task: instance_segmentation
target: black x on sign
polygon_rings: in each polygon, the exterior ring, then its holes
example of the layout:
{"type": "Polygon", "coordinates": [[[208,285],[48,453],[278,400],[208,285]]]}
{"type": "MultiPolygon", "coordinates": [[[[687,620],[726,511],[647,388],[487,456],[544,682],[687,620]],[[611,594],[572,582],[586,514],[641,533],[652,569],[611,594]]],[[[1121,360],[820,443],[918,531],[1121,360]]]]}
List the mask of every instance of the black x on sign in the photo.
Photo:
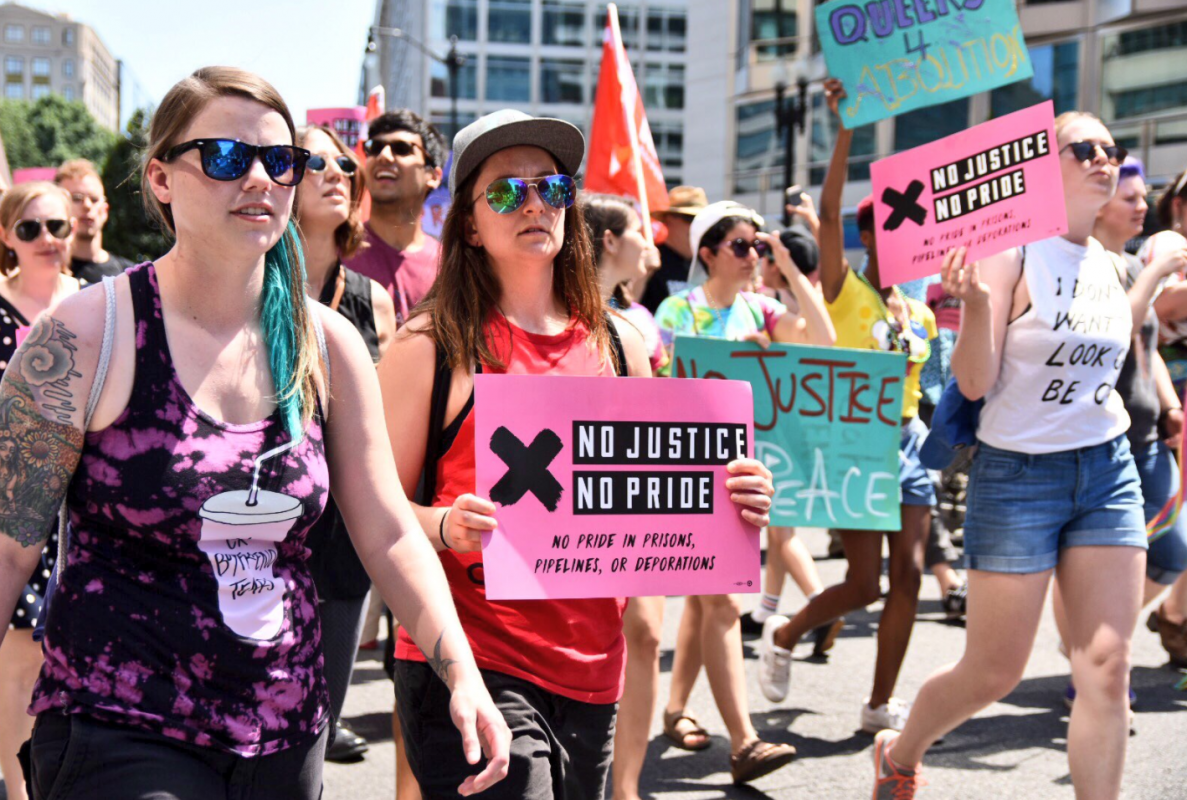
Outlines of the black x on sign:
{"type": "Polygon", "coordinates": [[[892,212],[883,225],[884,230],[892,231],[897,229],[905,219],[909,219],[922,227],[927,217],[927,211],[925,207],[917,202],[924,189],[924,184],[918,180],[912,180],[908,186],[905,192],[901,193],[894,189],[887,187],[882,194],[882,202],[891,207],[892,212]]]}
{"type": "Polygon", "coordinates": [[[556,512],[564,489],[547,468],[564,447],[557,433],[545,428],[527,446],[504,426],[500,426],[493,434],[491,440],[491,451],[507,465],[508,469],[491,490],[489,499],[504,506],[514,505],[528,492],[533,493],[549,512],[556,512]]]}

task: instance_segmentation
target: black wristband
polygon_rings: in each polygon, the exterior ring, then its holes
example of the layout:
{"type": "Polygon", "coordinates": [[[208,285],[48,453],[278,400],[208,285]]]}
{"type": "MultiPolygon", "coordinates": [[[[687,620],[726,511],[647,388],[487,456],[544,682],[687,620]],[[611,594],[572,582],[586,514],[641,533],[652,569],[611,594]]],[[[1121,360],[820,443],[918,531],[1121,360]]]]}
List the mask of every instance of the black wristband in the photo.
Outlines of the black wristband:
{"type": "Polygon", "coordinates": [[[446,510],[445,514],[443,515],[439,524],[439,537],[443,546],[450,551],[454,549],[449,545],[444,536],[444,527],[445,521],[452,508],[446,510]]]}

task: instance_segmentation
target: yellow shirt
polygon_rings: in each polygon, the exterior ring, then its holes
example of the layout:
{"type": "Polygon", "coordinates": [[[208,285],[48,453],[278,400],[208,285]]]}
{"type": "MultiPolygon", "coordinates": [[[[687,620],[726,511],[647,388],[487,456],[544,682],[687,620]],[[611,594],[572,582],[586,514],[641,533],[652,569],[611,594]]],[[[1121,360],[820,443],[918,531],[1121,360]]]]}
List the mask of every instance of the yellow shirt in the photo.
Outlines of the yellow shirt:
{"type": "MultiPolygon", "coordinates": [[[[893,351],[895,337],[891,325],[893,320],[880,296],[849,268],[840,292],[834,302],[825,302],[836,332],[836,346],[864,350],[893,351]]],[[[908,371],[904,386],[902,417],[916,418],[922,394],[920,388],[920,376],[923,365],[930,354],[930,341],[939,335],[933,312],[924,303],[902,296],[907,304],[910,329],[906,334],[908,349],[908,371]]]]}

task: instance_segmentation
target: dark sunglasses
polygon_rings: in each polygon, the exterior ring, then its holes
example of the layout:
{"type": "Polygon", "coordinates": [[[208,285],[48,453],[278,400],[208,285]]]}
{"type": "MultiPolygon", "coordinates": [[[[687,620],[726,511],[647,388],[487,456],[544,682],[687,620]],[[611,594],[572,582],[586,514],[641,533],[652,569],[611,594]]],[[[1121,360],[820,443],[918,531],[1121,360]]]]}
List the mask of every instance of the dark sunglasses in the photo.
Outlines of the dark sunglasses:
{"type": "Polygon", "coordinates": [[[728,242],[723,242],[721,246],[730,248],[731,252],[738,258],[745,258],[748,254],[750,249],[753,248],[759,257],[765,257],[770,251],[769,245],[765,242],[758,240],[750,241],[740,237],[728,242]]]}
{"type": "Polygon", "coordinates": [[[1128,149],[1119,145],[1099,145],[1093,142],[1082,141],[1068,144],[1062,149],[1070,149],[1073,155],[1079,162],[1091,161],[1095,156],[1097,148],[1101,150],[1112,165],[1120,165],[1128,155],[1128,149]]]}
{"type": "Polygon", "coordinates": [[[427,164],[431,160],[426,149],[417,143],[404,140],[383,140],[371,138],[365,141],[363,145],[364,152],[370,157],[378,157],[389,147],[394,157],[407,157],[418,149],[423,152],[427,164]]]}
{"type": "Polygon", "coordinates": [[[575,181],[569,176],[557,174],[530,181],[517,178],[504,178],[496,180],[488,185],[485,195],[489,205],[497,214],[509,214],[519,209],[526,201],[529,187],[535,187],[543,201],[554,208],[561,209],[570,208],[574,203],[576,195],[575,181]]]}
{"type": "Polygon", "coordinates": [[[162,160],[169,163],[190,150],[199,150],[204,174],[211,179],[221,181],[232,181],[243,177],[248,171],[255,158],[259,158],[270,178],[279,185],[294,186],[300,183],[311,155],[308,150],[290,145],[257,146],[230,139],[200,139],[179,144],[169,149],[162,160]]]}
{"type": "Polygon", "coordinates": [[[18,239],[26,243],[35,241],[40,235],[43,225],[55,239],[66,239],[71,233],[71,225],[69,220],[57,218],[45,220],[37,219],[21,220],[14,227],[14,231],[18,239]]]}
{"type": "MultiPolygon", "coordinates": [[[[354,174],[357,169],[357,163],[347,155],[343,154],[333,159],[343,173],[350,175],[354,174]]],[[[323,156],[314,154],[309,157],[305,168],[312,172],[322,172],[327,168],[328,162],[323,156]]]]}

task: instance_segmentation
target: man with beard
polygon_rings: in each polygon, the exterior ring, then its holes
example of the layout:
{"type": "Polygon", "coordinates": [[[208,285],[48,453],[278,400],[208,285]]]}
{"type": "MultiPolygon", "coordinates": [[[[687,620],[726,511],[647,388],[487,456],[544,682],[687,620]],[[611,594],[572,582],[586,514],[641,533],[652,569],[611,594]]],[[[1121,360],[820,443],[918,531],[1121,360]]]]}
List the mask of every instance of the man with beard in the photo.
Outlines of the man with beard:
{"type": "Polygon", "coordinates": [[[75,159],[64,162],[57,170],[53,181],[70,193],[72,202],[72,212],[77,222],[71,254],[71,273],[84,285],[100,282],[107,275],[117,276],[133,265],[131,261],[106,251],[102,246],[103,229],[107,221],[109,207],[100,175],[92,163],[84,159],[75,159]]]}
{"type": "Polygon", "coordinates": [[[429,193],[440,185],[447,151],[444,139],[435,127],[410,110],[400,109],[382,115],[369,123],[369,139],[363,144],[366,155],[364,171],[371,204],[370,217],[366,224],[366,244],[346,266],[376,281],[391,293],[396,308],[397,324],[402,324],[408,313],[427,292],[437,275],[440,245],[423,231],[421,220],[423,207],[429,193]]]}

